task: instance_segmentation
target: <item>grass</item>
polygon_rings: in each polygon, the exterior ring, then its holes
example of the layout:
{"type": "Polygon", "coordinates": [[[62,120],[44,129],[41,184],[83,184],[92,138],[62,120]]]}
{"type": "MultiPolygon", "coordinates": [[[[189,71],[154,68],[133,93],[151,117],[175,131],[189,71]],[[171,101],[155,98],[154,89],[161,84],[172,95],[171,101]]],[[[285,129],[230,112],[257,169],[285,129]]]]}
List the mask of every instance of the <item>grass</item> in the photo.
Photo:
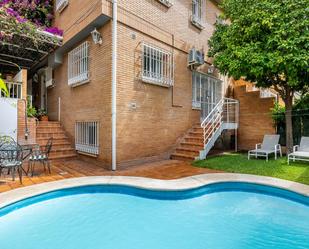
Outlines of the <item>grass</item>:
{"type": "Polygon", "coordinates": [[[287,158],[283,157],[277,160],[271,159],[267,162],[262,159],[254,159],[248,160],[246,154],[232,153],[228,153],[218,156],[211,157],[206,160],[196,161],[193,164],[194,166],[207,168],[212,169],[226,171],[224,172],[237,173],[252,174],[257,175],[274,177],[288,180],[298,182],[309,185],[309,162],[291,162],[289,166],[287,163],[287,158]]]}

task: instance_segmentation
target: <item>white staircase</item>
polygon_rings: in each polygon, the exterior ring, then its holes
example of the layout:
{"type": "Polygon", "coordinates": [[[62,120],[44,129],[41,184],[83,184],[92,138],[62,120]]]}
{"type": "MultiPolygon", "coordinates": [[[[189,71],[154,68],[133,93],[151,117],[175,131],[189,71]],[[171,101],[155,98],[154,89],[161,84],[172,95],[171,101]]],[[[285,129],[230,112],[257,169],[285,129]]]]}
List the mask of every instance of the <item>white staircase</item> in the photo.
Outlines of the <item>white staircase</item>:
{"type": "MultiPolygon", "coordinates": [[[[212,110],[202,122],[201,127],[203,131],[203,139],[204,149],[200,151],[198,159],[202,160],[206,158],[209,152],[214,145],[217,140],[224,130],[237,130],[239,121],[239,103],[237,100],[228,98],[223,98],[212,110]]],[[[237,134],[234,138],[236,139],[237,134]]]]}

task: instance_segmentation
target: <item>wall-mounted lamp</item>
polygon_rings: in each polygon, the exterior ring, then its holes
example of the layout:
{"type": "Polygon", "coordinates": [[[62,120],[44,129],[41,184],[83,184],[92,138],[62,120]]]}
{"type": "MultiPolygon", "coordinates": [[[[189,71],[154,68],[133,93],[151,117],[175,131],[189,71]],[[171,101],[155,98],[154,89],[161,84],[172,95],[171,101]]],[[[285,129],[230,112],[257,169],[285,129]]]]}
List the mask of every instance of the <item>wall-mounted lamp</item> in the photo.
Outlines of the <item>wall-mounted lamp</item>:
{"type": "Polygon", "coordinates": [[[100,44],[101,45],[103,41],[102,40],[102,35],[98,32],[96,28],[91,32],[91,35],[94,43],[96,44],[100,44]]]}
{"type": "Polygon", "coordinates": [[[215,69],[215,66],[213,64],[209,66],[208,69],[208,74],[213,74],[215,69]]]}

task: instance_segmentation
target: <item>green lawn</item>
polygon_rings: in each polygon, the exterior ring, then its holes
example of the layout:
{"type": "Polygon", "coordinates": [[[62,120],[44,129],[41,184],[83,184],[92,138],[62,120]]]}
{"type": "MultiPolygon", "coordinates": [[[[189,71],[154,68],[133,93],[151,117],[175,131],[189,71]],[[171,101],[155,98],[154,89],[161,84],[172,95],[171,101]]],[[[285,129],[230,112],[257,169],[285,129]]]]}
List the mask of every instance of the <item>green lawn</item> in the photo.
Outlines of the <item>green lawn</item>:
{"type": "Polygon", "coordinates": [[[247,160],[247,154],[227,153],[219,156],[210,157],[206,160],[199,161],[195,161],[193,165],[198,167],[202,167],[219,170],[232,173],[236,173],[253,174],[258,175],[275,177],[302,183],[309,185],[309,162],[292,162],[288,166],[286,157],[281,158],[277,160],[271,159],[267,162],[262,159],[255,159],[247,160]]]}

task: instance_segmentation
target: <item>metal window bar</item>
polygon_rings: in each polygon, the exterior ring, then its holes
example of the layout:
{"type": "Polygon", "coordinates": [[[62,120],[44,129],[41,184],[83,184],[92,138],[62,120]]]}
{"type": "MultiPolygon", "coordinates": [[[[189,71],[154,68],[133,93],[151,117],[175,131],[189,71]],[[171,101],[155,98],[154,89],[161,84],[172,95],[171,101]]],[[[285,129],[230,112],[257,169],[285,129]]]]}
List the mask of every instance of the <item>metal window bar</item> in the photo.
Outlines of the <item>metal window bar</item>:
{"type": "Polygon", "coordinates": [[[163,86],[169,87],[174,85],[174,74],[173,69],[174,67],[173,54],[162,49],[145,43],[142,43],[142,71],[141,75],[144,82],[163,86]]]}
{"type": "Polygon", "coordinates": [[[68,84],[71,85],[81,84],[85,82],[89,81],[89,43],[90,42],[86,41],[71,51],[68,55],[68,84]]]}
{"type": "MultiPolygon", "coordinates": [[[[8,98],[17,99],[22,99],[22,83],[16,82],[5,82],[5,83],[7,87],[8,93],[9,93],[8,98]]],[[[0,91],[0,97],[6,97],[4,93],[5,92],[0,91]]]]}
{"type": "Polygon", "coordinates": [[[98,155],[99,153],[99,122],[95,121],[88,121],[86,122],[82,121],[80,122],[76,122],[75,127],[75,147],[77,151],[83,152],[89,154],[98,155]]]}

